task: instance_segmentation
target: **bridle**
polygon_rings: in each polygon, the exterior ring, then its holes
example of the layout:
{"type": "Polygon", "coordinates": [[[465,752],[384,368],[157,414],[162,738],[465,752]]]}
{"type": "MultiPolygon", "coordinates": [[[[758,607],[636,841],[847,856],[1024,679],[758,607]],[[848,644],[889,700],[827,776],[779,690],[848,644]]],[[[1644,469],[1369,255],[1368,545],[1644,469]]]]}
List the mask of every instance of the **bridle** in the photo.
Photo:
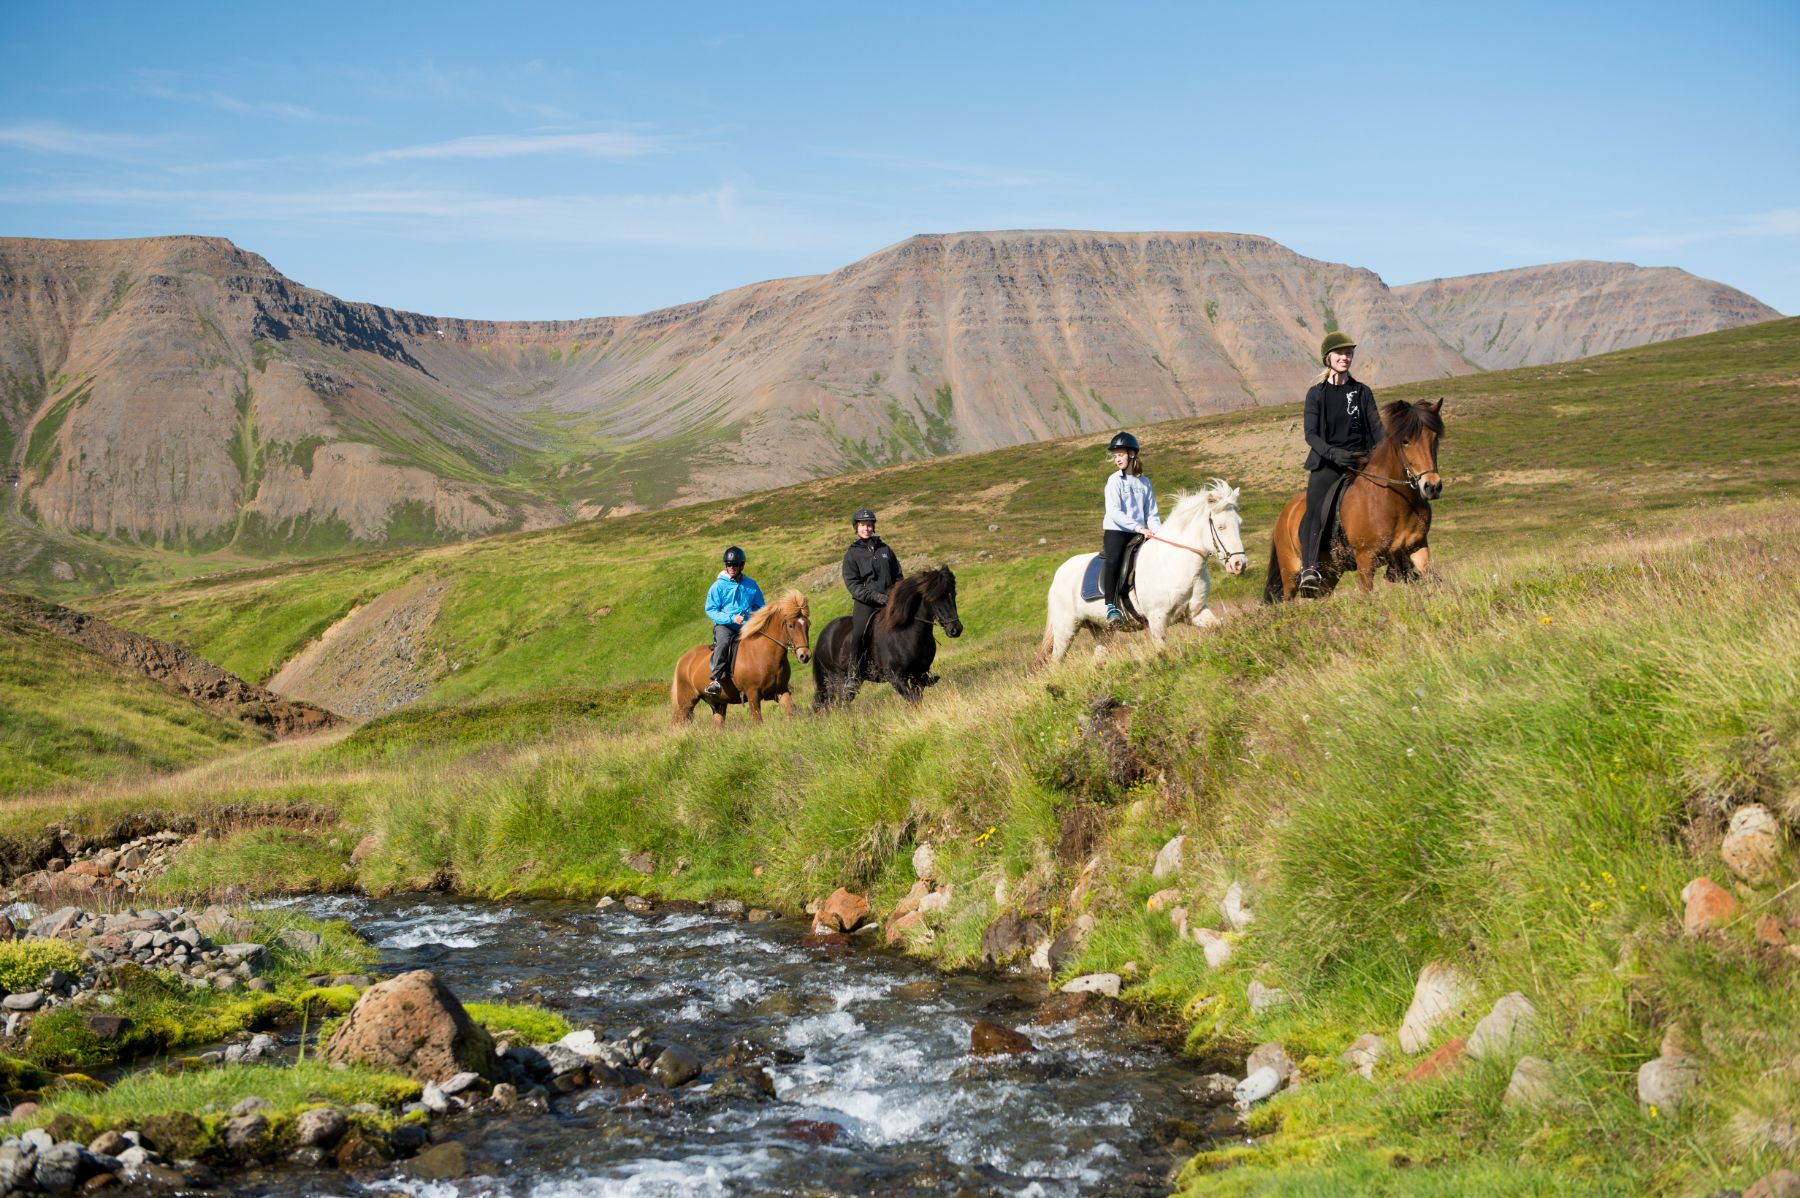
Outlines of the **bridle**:
{"type": "MultiPolygon", "coordinates": [[[[803,647],[792,644],[782,638],[771,634],[766,624],[753,634],[772,640],[786,650],[793,653],[798,657],[805,653],[811,652],[803,647]]],[[[783,629],[784,633],[798,617],[790,616],[783,619],[783,629]]]]}
{"type": "MultiPolygon", "coordinates": [[[[1429,503],[1423,491],[1423,479],[1425,472],[1415,470],[1407,460],[1404,454],[1397,454],[1405,475],[1404,480],[1373,474],[1359,467],[1350,467],[1349,472],[1383,486],[1398,488],[1404,493],[1408,491],[1414,492],[1420,502],[1429,503]]],[[[1410,444],[1410,440],[1402,443],[1402,449],[1410,444]]]]}
{"type": "MultiPolygon", "coordinates": [[[[1209,510],[1207,517],[1207,524],[1218,555],[1228,568],[1232,557],[1243,557],[1247,561],[1247,552],[1243,550],[1231,551],[1226,547],[1209,510]]],[[[1146,532],[1146,539],[1158,541],[1193,553],[1203,558],[1207,556],[1209,551],[1173,541],[1155,534],[1146,532]]]]}

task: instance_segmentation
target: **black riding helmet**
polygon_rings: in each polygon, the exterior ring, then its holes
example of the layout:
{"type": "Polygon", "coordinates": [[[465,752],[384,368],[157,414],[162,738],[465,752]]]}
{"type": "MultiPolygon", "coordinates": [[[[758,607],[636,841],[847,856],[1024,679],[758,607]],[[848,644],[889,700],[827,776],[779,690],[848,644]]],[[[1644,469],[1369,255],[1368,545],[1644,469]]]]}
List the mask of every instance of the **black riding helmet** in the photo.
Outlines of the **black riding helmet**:
{"type": "Polygon", "coordinates": [[[736,546],[731,546],[724,552],[723,561],[725,565],[743,567],[746,562],[746,555],[744,550],[736,546]]]}
{"type": "Polygon", "coordinates": [[[1131,434],[1127,432],[1118,432],[1109,443],[1107,449],[1109,453],[1123,450],[1134,455],[1140,453],[1140,446],[1138,440],[1131,434]]]}
{"type": "Polygon", "coordinates": [[[876,514],[872,509],[864,507],[856,510],[851,517],[852,525],[863,522],[875,523],[877,519],[876,514]]]}

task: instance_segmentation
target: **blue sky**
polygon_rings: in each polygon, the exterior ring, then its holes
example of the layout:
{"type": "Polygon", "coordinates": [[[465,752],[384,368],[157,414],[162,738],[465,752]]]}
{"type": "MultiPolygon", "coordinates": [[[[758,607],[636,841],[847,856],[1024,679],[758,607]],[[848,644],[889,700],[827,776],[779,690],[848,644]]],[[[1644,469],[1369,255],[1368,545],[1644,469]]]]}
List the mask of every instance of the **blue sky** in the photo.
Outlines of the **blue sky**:
{"type": "Polygon", "coordinates": [[[1266,234],[1309,256],[1370,267],[1391,284],[1581,257],[1675,266],[1739,287],[1787,313],[1800,312],[1800,3],[1477,4],[692,4],[355,5],[9,4],[0,28],[0,234],[87,238],[194,232],[228,237],[299,281],[339,295],[442,315],[524,319],[636,313],[770,277],[828,271],[914,233],[1005,228],[1217,230],[1266,234]]]}

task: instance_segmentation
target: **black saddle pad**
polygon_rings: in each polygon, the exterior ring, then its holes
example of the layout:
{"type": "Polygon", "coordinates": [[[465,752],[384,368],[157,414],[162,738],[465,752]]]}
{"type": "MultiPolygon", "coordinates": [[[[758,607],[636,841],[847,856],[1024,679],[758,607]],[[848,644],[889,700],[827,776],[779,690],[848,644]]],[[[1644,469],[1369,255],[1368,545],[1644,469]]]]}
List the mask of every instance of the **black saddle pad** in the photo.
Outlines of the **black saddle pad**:
{"type": "Polygon", "coordinates": [[[1081,596],[1086,601],[1096,601],[1103,598],[1103,590],[1101,578],[1104,567],[1104,557],[1100,554],[1096,554],[1091,557],[1083,574],[1081,596]]]}

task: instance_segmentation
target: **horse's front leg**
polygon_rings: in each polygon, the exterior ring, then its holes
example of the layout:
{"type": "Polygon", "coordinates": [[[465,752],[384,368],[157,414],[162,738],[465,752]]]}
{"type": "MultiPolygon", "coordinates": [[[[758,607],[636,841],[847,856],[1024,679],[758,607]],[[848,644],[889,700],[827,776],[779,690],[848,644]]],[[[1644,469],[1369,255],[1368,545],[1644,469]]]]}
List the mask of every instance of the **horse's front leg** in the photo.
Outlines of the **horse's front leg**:
{"type": "Polygon", "coordinates": [[[1414,571],[1421,577],[1431,577],[1431,554],[1428,544],[1422,544],[1408,556],[1414,571]]]}
{"type": "Polygon", "coordinates": [[[1166,637],[1169,618],[1169,613],[1159,606],[1147,614],[1146,618],[1148,630],[1155,644],[1160,648],[1166,644],[1166,637]]]}
{"type": "Polygon", "coordinates": [[[1355,550],[1357,578],[1359,588],[1364,594],[1373,593],[1375,574],[1380,555],[1378,551],[1372,548],[1360,549],[1355,550]]]}
{"type": "Polygon", "coordinates": [[[763,696],[759,690],[744,691],[744,700],[748,706],[753,722],[760,724],[762,720],[760,709],[763,696]]]}
{"type": "Polygon", "coordinates": [[[787,718],[791,720],[795,717],[796,712],[791,692],[783,691],[777,698],[787,718]]]}

